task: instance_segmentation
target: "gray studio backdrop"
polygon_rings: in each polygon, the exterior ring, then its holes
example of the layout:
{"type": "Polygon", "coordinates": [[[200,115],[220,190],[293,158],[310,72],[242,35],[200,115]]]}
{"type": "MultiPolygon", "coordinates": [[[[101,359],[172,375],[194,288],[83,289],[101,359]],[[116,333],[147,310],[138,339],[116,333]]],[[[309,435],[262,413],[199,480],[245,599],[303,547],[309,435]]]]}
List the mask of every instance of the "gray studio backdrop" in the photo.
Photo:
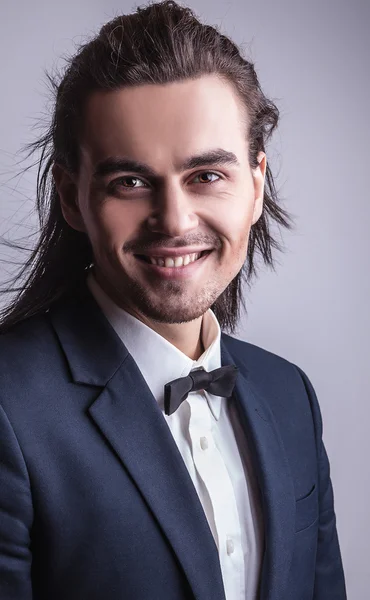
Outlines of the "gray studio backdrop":
{"type": "MultiPolygon", "coordinates": [[[[370,573],[368,566],[370,527],[368,496],[370,489],[369,466],[370,369],[369,358],[370,323],[369,314],[370,201],[368,189],[370,88],[368,63],[370,47],[369,41],[370,7],[368,0],[326,0],[306,2],[298,0],[268,0],[258,3],[245,0],[189,0],[188,4],[207,22],[218,25],[240,45],[255,63],[264,89],[277,103],[281,111],[281,125],[267,154],[276,174],[285,207],[296,216],[297,229],[283,236],[287,252],[279,256],[276,273],[264,271],[248,295],[248,317],[242,319],[237,336],[284,356],[304,369],[312,381],[320,401],[324,423],[324,439],[330,459],[338,528],[350,600],[369,599],[370,573]]],[[[0,133],[0,233],[12,239],[34,231],[35,220],[32,213],[36,174],[34,168],[16,179],[18,150],[38,134],[37,123],[48,117],[47,91],[43,70],[60,64],[59,57],[119,12],[129,12],[136,6],[128,0],[72,0],[56,1],[0,0],[0,133]]],[[[0,277],[3,281],[13,271],[11,251],[0,247],[0,277]]]]}

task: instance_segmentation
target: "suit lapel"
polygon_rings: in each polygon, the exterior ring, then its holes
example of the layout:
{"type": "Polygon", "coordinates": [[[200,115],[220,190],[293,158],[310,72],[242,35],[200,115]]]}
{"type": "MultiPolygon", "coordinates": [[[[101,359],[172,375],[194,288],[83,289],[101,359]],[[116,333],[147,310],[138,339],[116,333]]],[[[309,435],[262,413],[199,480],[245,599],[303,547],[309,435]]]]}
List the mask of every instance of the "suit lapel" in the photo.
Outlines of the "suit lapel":
{"type": "Polygon", "coordinates": [[[184,462],[161,411],[132,357],[128,355],[124,363],[107,385],[90,409],[90,414],[131,475],[176,554],[196,597],[200,600],[225,600],[217,548],[207,522],[203,509],[184,462]]]}
{"type": "Polygon", "coordinates": [[[51,321],[66,355],[74,381],[104,387],[89,409],[90,416],[132,477],[181,564],[195,597],[199,600],[225,600],[222,578],[217,548],[198,496],[184,462],[162,413],[135,362],[106,320],[91,297],[84,295],[84,301],[63,306],[50,312],[51,321]]]}
{"type": "Polygon", "coordinates": [[[246,436],[249,441],[254,466],[261,493],[265,533],[265,551],[263,560],[260,593],[260,600],[281,600],[284,596],[285,586],[291,562],[294,543],[295,519],[295,498],[293,484],[286,455],[268,399],[261,396],[251,373],[244,364],[240,356],[231,355],[227,347],[227,338],[223,333],[221,343],[221,365],[235,364],[240,368],[232,401],[236,402],[237,410],[246,436]]]}

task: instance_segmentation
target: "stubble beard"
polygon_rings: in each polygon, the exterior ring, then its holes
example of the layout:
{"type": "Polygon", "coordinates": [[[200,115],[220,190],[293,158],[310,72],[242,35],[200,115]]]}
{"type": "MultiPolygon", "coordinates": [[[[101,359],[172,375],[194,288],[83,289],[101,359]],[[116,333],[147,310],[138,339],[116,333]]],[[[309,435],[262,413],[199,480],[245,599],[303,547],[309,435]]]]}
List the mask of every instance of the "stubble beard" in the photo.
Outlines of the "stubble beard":
{"type": "Polygon", "coordinates": [[[148,319],[161,323],[165,323],[170,324],[190,322],[204,315],[217,299],[220,294],[218,291],[216,282],[212,281],[202,285],[201,289],[190,292],[187,291],[187,286],[192,285],[192,282],[163,281],[158,284],[154,293],[151,293],[151,287],[146,287],[136,280],[130,278],[127,282],[126,295],[128,292],[130,299],[130,304],[138,311],[148,319]]]}

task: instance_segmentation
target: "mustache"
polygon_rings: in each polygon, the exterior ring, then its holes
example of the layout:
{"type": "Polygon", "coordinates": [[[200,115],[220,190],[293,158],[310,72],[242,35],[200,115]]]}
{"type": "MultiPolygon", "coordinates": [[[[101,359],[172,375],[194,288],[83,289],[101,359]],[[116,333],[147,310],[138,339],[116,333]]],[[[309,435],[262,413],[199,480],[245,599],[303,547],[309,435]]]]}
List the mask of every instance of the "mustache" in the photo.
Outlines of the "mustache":
{"type": "Polygon", "coordinates": [[[172,240],[164,239],[155,241],[151,240],[138,242],[131,242],[124,245],[123,250],[126,252],[130,252],[135,254],[139,254],[145,252],[155,251],[164,248],[168,249],[173,248],[180,248],[208,246],[216,249],[220,247],[220,242],[213,239],[199,238],[194,239],[184,240],[172,240]]]}

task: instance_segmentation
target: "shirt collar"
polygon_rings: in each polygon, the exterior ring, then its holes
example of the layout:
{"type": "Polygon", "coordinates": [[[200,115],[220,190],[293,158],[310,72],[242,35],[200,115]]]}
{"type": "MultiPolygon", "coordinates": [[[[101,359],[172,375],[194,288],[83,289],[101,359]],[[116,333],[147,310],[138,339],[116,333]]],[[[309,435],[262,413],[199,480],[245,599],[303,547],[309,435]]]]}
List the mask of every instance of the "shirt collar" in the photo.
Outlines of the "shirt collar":
{"type": "MultiPolygon", "coordinates": [[[[205,350],[197,361],[191,359],[163,337],[138,319],[114,303],[97,282],[91,270],[87,278],[87,284],[94,298],[109,322],[134,359],[152,393],[162,410],[164,410],[164,385],[176,378],[187,376],[191,370],[197,367],[203,367],[208,371],[221,367],[221,351],[220,346],[221,330],[215,314],[210,308],[203,316],[201,335],[205,350]]],[[[220,415],[222,398],[206,392],[204,393],[214,418],[218,420],[220,415]]]]}

